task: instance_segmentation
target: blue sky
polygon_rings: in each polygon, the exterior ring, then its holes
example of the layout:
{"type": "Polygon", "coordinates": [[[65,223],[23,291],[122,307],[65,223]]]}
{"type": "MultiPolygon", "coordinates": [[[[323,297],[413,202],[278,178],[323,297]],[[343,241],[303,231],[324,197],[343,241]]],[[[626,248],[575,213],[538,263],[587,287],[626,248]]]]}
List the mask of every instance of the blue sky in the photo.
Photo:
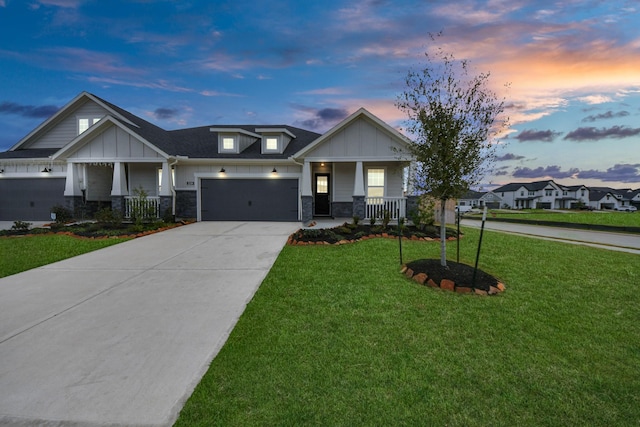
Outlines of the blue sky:
{"type": "Polygon", "coordinates": [[[288,124],[322,132],[362,106],[397,128],[402,127],[404,115],[393,105],[408,70],[420,66],[425,51],[435,48],[427,33],[444,32],[439,45],[460,59],[468,59],[478,71],[490,71],[495,90],[506,99],[511,125],[508,135],[502,139],[494,172],[485,179],[485,190],[509,182],[551,179],[563,183],[640,189],[640,6],[636,1],[562,0],[455,0],[443,1],[363,0],[355,2],[333,0],[313,1],[273,0],[267,1],[77,0],[0,0],[0,150],[7,149],[81,91],[90,91],[166,129],[216,124],[288,124]]]}

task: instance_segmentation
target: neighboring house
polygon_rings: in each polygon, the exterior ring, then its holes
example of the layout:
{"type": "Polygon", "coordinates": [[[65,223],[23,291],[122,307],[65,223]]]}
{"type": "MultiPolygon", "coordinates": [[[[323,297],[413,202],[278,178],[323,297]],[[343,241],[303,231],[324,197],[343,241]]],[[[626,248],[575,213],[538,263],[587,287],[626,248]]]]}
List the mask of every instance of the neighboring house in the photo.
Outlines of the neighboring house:
{"type": "Polygon", "coordinates": [[[53,205],[64,205],[75,212],[93,213],[101,207],[109,207],[128,216],[141,188],[146,194],[158,217],[170,212],[178,218],[195,218],[199,220],[252,220],[307,221],[317,216],[351,217],[357,215],[364,219],[388,210],[394,218],[406,215],[406,199],[403,193],[403,172],[410,160],[400,158],[399,152],[407,152],[407,140],[401,134],[366,110],[361,108],[323,135],[288,125],[217,125],[167,131],[90,93],[83,92],[0,156],[0,220],[48,220],[53,205]]]}
{"type": "Polygon", "coordinates": [[[624,210],[624,208],[635,205],[636,201],[640,202],[639,190],[623,189],[614,189],[607,187],[591,187],[590,189],[591,193],[589,205],[595,209],[624,210]]]}
{"type": "Polygon", "coordinates": [[[490,209],[496,209],[502,207],[502,199],[498,195],[491,191],[487,192],[478,192],[470,190],[458,200],[458,206],[470,206],[474,208],[481,208],[486,206],[490,209]]]}
{"type": "Polygon", "coordinates": [[[552,180],[547,180],[528,183],[510,183],[495,189],[494,192],[502,198],[503,205],[513,209],[568,209],[575,208],[581,205],[587,205],[589,202],[589,189],[583,185],[569,186],[563,186],[556,183],[552,180]]]}

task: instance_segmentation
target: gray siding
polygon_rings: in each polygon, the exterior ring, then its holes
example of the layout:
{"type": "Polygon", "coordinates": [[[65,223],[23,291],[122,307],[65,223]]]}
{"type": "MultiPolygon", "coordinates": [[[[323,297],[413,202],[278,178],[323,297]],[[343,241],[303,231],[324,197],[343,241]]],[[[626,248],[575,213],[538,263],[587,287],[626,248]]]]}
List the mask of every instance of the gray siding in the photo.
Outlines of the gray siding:
{"type": "Polygon", "coordinates": [[[369,120],[361,117],[353,122],[345,128],[341,130],[325,141],[318,147],[310,152],[306,157],[311,158],[321,158],[329,160],[333,158],[371,158],[376,157],[395,158],[400,156],[391,147],[402,148],[387,132],[380,128],[369,120]]]}
{"type": "Polygon", "coordinates": [[[71,159],[98,159],[102,161],[105,159],[138,159],[149,158],[154,159],[163,158],[160,154],[143,143],[133,136],[118,127],[114,125],[105,130],[68,157],[71,159]]]}
{"type": "Polygon", "coordinates": [[[97,104],[92,101],[88,101],[80,107],[66,116],[62,121],[58,123],[50,130],[27,147],[30,148],[61,148],[75,138],[78,134],[78,118],[83,116],[96,117],[104,117],[108,112],[97,104]]]}
{"type": "Polygon", "coordinates": [[[129,164],[129,183],[130,195],[134,195],[134,190],[141,187],[146,191],[147,196],[154,197],[158,195],[158,172],[159,164],[129,164]]]}
{"type": "Polygon", "coordinates": [[[86,170],[87,174],[87,181],[86,199],[89,201],[96,201],[111,202],[111,193],[113,174],[113,168],[108,166],[104,166],[88,165],[86,170]]]}

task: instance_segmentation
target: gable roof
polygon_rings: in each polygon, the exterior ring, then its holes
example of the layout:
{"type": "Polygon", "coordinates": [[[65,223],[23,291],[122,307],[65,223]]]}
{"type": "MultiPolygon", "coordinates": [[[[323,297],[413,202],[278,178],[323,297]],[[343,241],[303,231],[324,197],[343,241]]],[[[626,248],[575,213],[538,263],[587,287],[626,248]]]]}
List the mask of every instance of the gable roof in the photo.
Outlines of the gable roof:
{"type": "Polygon", "coordinates": [[[123,121],[132,124],[127,117],[121,114],[122,110],[90,93],[83,91],[61,108],[54,114],[43,122],[9,149],[8,151],[15,151],[20,149],[32,139],[37,136],[47,131],[55,126],[89,99],[95,102],[108,111],[109,113],[123,121]]]}
{"type": "Polygon", "coordinates": [[[408,141],[406,137],[374,115],[364,108],[361,108],[343,120],[310,144],[294,154],[294,158],[298,158],[303,157],[325,141],[330,139],[339,132],[358,119],[362,117],[365,117],[372,121],[380,128],[386,132],[398,143],[408,148],[408,141]]]}
{"type": "Polygon", "coordinates": [[[513,192],[518,190],[519,188],[524,187],[530,191],[537,191],[546,188],[549,184],[557,188],[561,188],[552,180],[543,180],[545,181],[540,181],[525,183],[527,182],[517,183],[510,183],[502,186],[495,189],[494,192],[513,192]]]}
{"type": "Polygon", "coordinates": [[[112,116],[108,115],[84,132],[77,136],[63,147],[57,150],[51,157],[55,159],[73,152],[90,141],[98,134],[111,125],[121,128],[122,130],[138,139],[140,142],[159,154],[163,157],[168,158],[169,154],[160,149],[157,144],[152,143],[124,123],[112,116]]]}

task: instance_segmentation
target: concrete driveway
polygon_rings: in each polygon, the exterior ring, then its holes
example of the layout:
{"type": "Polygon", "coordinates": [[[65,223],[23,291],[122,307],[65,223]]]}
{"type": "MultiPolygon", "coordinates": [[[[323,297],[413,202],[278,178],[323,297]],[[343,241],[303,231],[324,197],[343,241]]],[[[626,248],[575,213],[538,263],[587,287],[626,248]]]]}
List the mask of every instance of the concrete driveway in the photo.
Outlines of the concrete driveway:
{"type": "Polygon", "coordinates": [[[26,272],[0,279],[0,425],[92,426],[121,425],[169,426],[173,424],[185,402],[219,350],[283,247],[288,235],[301,226],[297,223],[201,222],[147,236],[26,272]]]}

